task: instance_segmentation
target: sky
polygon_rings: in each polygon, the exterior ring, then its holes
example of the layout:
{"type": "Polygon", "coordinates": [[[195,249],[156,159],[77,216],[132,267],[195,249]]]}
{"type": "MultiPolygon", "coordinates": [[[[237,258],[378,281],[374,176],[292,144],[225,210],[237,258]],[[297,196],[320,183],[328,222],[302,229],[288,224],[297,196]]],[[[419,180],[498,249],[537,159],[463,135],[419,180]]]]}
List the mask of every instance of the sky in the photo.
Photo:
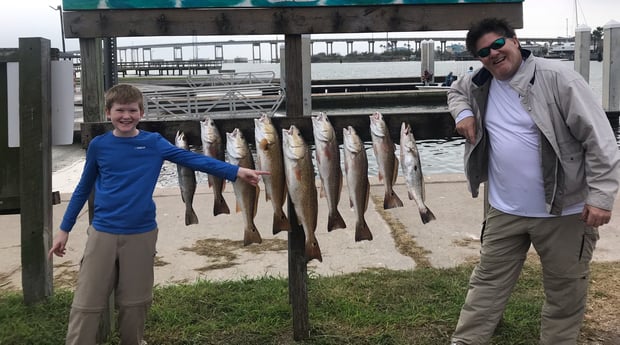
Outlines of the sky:
{"type": "MultiPolygon", "coordinates": [[[[579,25],[586,25],[593,29],[604,25],[612,20],[620,22],[620,0],[577,0],[577,11],[575,11],[575,0],[526,0],[523,2],[524,28],[517,30],[517,37],[543,38],[573,36],[575,27],[575,18],[577,17],[579,25]]],[[[51,40],[52,47],[62,49],[60,15],[57,6],[61,5],[62,0],[5,0],[0,11],[0,22],[2,26],[0,33],[0,48],[18,48],[18,37],[43,37],[51,40]]],[[[183,41],[187,42],[198,41],[213,41],[259,39],[275,39],[275,35],[269,36],[210,36],[174,38],[170,37],[151,37],[145,38],[135,37],[118,39],[118,47],[137,44],[166,43],[183,41]]],[[[423,32],[391,34],[395,37],[399,35],[418,37],[422,38],[426,35],[439,36],[465,36],[466,31],[451,31],[449,32],[423,32]]],[[[79,50],[79,44],[77,39],[65,39],[66,51],[79,50]]],[[[323,35],[313,35],[312,38],[324,38],[329,36],[323,35]]],[[[386,34],[374,33],[374,37],[385,37],[386,34]]],[[[227,56],[226,50],[223,57],[230,58],[235,56],[227,56]]],[[[339,47],[333,46],[336,53],[339,47]]],[[[353,33],[346,36],[351,37],[353,33]]],[[[362,37],[371,37],[367,35],[362,37]]]]}

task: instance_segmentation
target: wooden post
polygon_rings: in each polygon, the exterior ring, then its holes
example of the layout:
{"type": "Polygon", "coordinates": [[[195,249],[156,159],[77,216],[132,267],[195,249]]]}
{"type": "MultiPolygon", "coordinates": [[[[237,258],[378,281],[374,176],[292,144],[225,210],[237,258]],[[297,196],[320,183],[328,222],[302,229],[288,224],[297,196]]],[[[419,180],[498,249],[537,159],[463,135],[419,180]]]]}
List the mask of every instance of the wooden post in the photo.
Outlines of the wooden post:
{"type": "MultiPolygon", "coordinates": [[[[296,341],[309,338],[309,327],[307,281],[307,260],[305,254],[305,236],[303,228],[299,225],[293,204],[289,195],[287,203],[289,219],[291,230],[288,234],[289,294],[290,302],[292,307],[293,329],[293,336],[296,341]]],[[[286,67],[286,117],[303,117],[302,57],[302,42],[301,35],[285,35],[286,67]]]]}
{"type": "MultiPolygon", "coordinates": [[[[91,122],[96,122],[105,120],[104,105],[104,88],[103,55],[102,40],[98,38],[91,38],[87,39],[80,39],[81,74],[80,79],[82,98],[84,123],[91,122]]],[[[107,341],[112,333],[114,326],[114,293],[109,298],[108,308],[103,312],[97,336],[97,341],[101,343],[107,341]]],[[[94,208],[94,190],[88,199],[89,225],[92,221],[94,208]]]]}
{"type": "Polygon", "coordinates": [[[80,82],[82,97],[84,122],[96,122],[105,120],[104,109],[104,95],[103,60],[102,40],[98,38],[90,38],[86,39],[80,39],[80,57],[81,61],[80,82]]]}
{"type": "Polygon", "coordinates": [[[53,295],[53,280],[52,261],[46,258],[52,243],[52,228],[51,139],[51,51],[50,41],[42,38],[19,38],[19,73],[20,77],[19,90],[20,116],[20,193],[22,285],[25,304],[31,305],[53,295]]]}

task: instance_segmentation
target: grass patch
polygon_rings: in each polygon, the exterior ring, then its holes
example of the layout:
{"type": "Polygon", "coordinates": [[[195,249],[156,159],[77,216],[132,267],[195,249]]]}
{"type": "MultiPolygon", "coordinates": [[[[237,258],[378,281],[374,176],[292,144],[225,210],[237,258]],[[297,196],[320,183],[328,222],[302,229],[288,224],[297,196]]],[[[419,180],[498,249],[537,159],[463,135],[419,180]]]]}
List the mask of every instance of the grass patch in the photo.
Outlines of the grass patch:
{"type": "MultiPolygon", "coordinates": [[[[261,279],[219,282],[201,282],[156,288],[154,304],[149,315],[145,339],[151,344],[206,344],[221,345],[242,344],[246,345],[285,344],[340,345],[414,344],[434,345],[447,343],[455,325],[465,296],[472,265],[467,264],[451,269],[419,268],[413,271],[396,271],[376,269],[354,274],[328,277],[310,276],[308,280],[309,312],[311,329],[309,340],[293,342],[291,312],[288,300],[288,287],[286,279],[265,277],[261,279]]],[[[61,289],[46,302],[32,306],[24,306],[20,292],[0,291],[0,345],[29,344],[46,345],[63,344],[72,294],[69,290],[61,289]]],[[[491,344],[496,345],[536,344],[539,331],[539,318],[543,295],[540,280],[540,267],[534,259],[528,261],[491,344]]],[[[594,263],[588,313],[579,344],[616,344],[620,322],[617,307],[620,302],[620,294],[616,288],[620,271],[617,263],[594,263]]]]}

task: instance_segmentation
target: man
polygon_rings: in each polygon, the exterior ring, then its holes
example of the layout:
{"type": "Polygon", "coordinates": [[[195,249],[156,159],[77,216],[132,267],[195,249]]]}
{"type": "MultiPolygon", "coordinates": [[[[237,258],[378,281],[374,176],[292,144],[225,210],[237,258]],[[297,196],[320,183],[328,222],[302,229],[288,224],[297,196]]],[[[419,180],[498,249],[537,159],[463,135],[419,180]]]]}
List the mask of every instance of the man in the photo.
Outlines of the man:
{"type": "Polygon", "coordinates": [[[471,275],[468,293],[451,344],[486,344],[492,335],[519,275],[530,246],[534,247],[541,259],[546,300],[542,309],[540,343],[548,345],[575,345],[578,337],[585,310],[590,260],[598,238],[598,227],[609,222],[619,183],[619,156],[615,137],[605,114],[587,83],[580,75],[556,62],[535,57],[528,51],[521,48],[514,31],[506,21],[498,19],[485,19],[471,27],[466,38],[467,49],[484,64],[482,68],[455,81],[448,93],[449,110],[456,120],[456,131],[465,137],[465,171],[472,196],[477,197],[480,183],[487,182],[489,208],[481,236],[482,245],[480,261],[471,275]]]}

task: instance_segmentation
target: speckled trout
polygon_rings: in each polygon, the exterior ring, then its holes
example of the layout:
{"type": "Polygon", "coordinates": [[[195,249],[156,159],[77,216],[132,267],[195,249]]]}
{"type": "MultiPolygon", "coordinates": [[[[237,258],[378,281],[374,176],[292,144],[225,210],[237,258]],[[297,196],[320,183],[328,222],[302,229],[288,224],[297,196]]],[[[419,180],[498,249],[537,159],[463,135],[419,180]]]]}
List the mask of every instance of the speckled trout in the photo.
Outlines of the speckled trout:
{"type": "Polygon", "coordinates": [[[370,118],[370,130],[372,138],[372,144],[378,167],[378,175],[379,181],[383,181],[385,191],[384,200],[384,209],[388,209],[398,207],[402,207],[403,203],[393,190],[393,186],[396,180],[398,173],[398,168],[399,162],[395,154],[395,146],[391,138],[387,127],[380,112],[375,112],[370,118]]]}
{"type": "Polygon", "coordinates": [[[345,172],[349,196],[350,205],[354,210],[356,214],[355,241],[372,240],[373,238],[365,219],[365,213],[367,209],[369,196],[368,163],[364,145],[359,137],[353,127],[349,126],[343,129],[343,135],[344,157],[345,172]]]}
{"type": "MultiPolygon", "coordinates": [[[[254,221],[256,215],[258,198],[260,190],[258,186],[254,186],[238,178],[233,184],[233,187],[236,198],[237,205],[236,212],[242,212],[245,224],[244,233],[244,246],[254,243],[261,243],[262,239],[254,221]]],[[[227,138],[226,147],[229,158],[229,163],[251,169],[255,169],[253,158],[243,134],[237,127],[230,133],[226,133],[227,138]]]]}
{"type": "Polygon", "coordinates": [[[425,204],[425,187],[420,158],[415,139],[413,133],[409,124],[403,122],[401,126],[400,137],[400,154],[403,174],[405,178],[408,189],[408,195],[410,200],[415,200],[417,205],[422,222],[425,224],[432,220],[436,219],[435,216],[425,204]]]}
{"type": "Polygon", "coordinates": [[[257,166],[259,170],[269,171],[270,175],[261,176],[265,186],[266,201],[271,201],[274,212],[273,221],[273,234],[277,234],[281,231],[290,231],[290,225],[288,219],[283,210],[283,206],[286,198],[286,185],[284,173],[284,168],[281,143],[277,132],[271,120],[266,114],[262,114],[260,118],[254,119],[255,129],[255,140],[257,155],[257,166]]]}
{"type": "Polygon", "coordinates": [[[315,259],[322,261],[321,251],[315,235],[317,223],[318,209],[318,202],[315,181],[314,169],[310,152],[306,143],[297,127],[292,124],[288,130],[282,129],[285,176],[290,200],[293,204],[300,225],[303,227],[305,235],[305,253],[307,262],[315,259]]]}
{"type": "MultiPolygon", "coordinates": [[[[181,193],[181,198],[185,205],[185,225],[198,224],[199,222],[198,218],[193,208],[193,200],[196,189],[196,178],[194,169],[177,164],[177,170],[179,185],[181,193]]],[[[175,145],[180,148],[187,150],[189,150],[187,139],[183,131],[177,131],[175,138],[175,145]]]]}
{"type": "Polygon", "coordinates": [[[343,180],[340,162],[340,152],[334,129],[330,121],[324,113],[320,112],[318,116],[313,116],[312,119],[314,140],[316,148],[316,158],[317,166],[321,182],[321,188],[320,197],[326,197],[329,211],[327,228],[329,232],[336,229],[346,228],[346,224],[337,208],[340,198],[343,180]]]}
{"type": "MultiPolygon", "coordinates": [[[[200,122],[202,147],[204,155],[223,161],[225,160],[224,145],[220,133],[213,120],[207,116],[204,120],[200,122]]],[[[214,205],[213,206],[213,215],[216,216],[220,214],[229,214],[230,210],[222,193],[225,187],[225,179],[209,174],[208,175],[208,183],[209,187],[213,188],[214,205]]]]}

